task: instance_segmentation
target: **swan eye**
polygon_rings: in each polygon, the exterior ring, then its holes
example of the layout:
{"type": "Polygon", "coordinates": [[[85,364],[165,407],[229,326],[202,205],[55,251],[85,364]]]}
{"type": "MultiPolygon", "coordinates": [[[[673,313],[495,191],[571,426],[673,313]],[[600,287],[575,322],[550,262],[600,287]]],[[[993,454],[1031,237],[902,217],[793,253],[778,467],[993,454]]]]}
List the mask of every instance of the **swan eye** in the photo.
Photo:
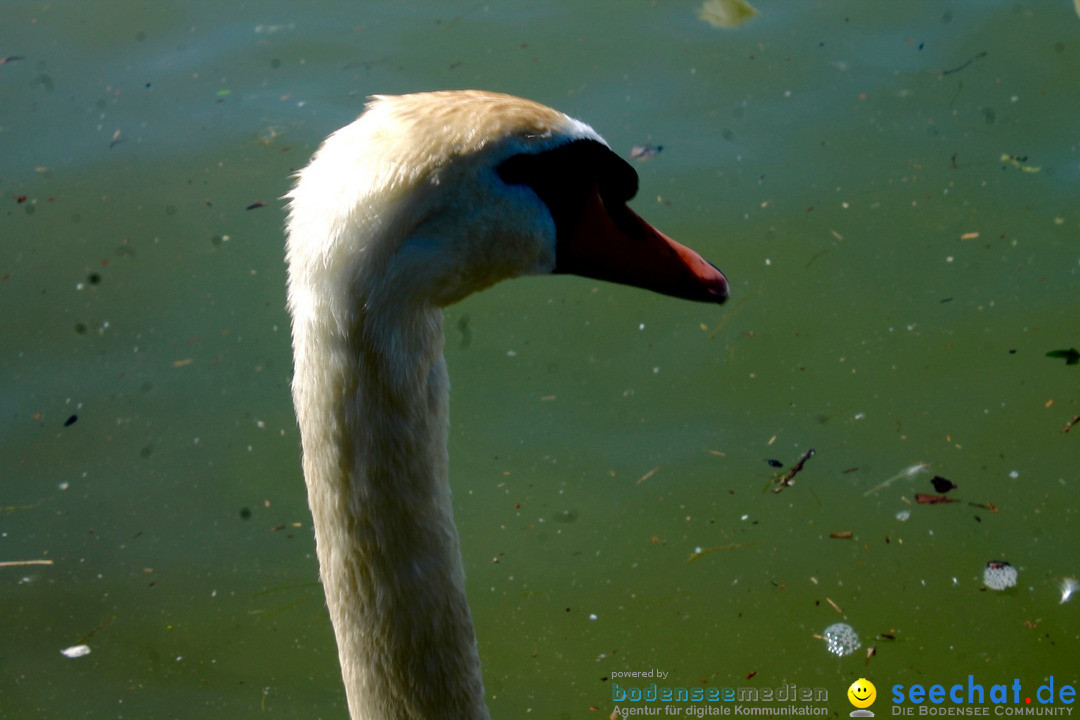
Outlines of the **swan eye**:
{"type": "Polygon", "coordinates": [[[539,153],[524,153],[512,156],[498,165],[495,171],[503,181],[511,185],[524,185],[533,190],[549,209],[558,231],[574,223],[591,192],[598,192],[609,212],[622,206],[636,194],[638,187],[637,173],[629,164],[605,145],[595,140],[577,140],[539,153]]]}

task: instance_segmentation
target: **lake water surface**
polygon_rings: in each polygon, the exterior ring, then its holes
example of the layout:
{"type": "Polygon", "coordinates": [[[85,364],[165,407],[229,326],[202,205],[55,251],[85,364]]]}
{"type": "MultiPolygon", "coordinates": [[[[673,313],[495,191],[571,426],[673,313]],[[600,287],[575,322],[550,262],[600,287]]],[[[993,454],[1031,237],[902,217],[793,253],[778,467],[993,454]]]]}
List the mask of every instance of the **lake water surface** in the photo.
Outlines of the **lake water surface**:
{"type": "Polygon", "coordinates": [[[881,715],[893,684],[963,682],[1080,685],[1080,602],[1060,603],[1061,579],[1080,574],[1080,428],[1062,432],[1080,412],[1080,367],[1046,353],[1080,347],[1080,135],[1080,18],[1069,1],[759,1],[760,16],[733,31],[708,25],[695,2],[264,2],[5,2],[0,44],[0,412],[0,562],[0,684],[2,718],[345,718],[347,712],[318,574],[290,398],[291,351],[285,310],[281,195],[325,135],[358,115],[368,94],[473,86],[532,97],[586,120],[626,157],[636,145],[657,151],[641,162],[637,212],[715,262],[732,279],[733,299],[718,309],[575,278],[534,278],[502,284],[447,310],[447,355],[453,380],[451,476],[492,717],[606,718],[613,708],[611,673],[662,669],[670,686],[827,688],[830,715],[850,712],[844,692],[860,676],[877,682],[881,715]],[[836,621],[855,627],[863,647],[844,659],[828,654],[820,634],[836,621]],[[1000,593],[983,587],[983,567],[997,559],[1018,568],[1019,586],[1000,593]],[[948,504],[919,504],[936,474],[956,483],[948,504]],[[767,490],[810,449],[816,450],[787,490],[767,490]],[[83,643],[92,653],[72,660],[59,651],[83,643]]]}

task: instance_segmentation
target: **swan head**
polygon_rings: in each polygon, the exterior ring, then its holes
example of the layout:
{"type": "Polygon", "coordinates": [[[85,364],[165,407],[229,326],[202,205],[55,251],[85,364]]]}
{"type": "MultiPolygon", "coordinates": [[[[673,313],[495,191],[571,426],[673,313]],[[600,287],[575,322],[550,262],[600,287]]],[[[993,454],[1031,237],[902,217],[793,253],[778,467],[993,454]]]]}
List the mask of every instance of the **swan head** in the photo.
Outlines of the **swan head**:
{"type": "Polygon", "coordinates": [[[449,91],[374,97],[360,118],[330,136],[299,175],[290,197],[288,258],[290,269],[290,304],[296,312],[306,303],[302,295],[325,287],[327,297],[361,297],[364,303],[388,302],[443,307],[505,278],[534,274],[569,273],[641,287],[690,300],[723,302],[728,296],[728,282],[717,268],[643,221],[627,204],[637,191],[637,174],[590,126],[541,104],[507,95],[477,91],[449,91]]]}

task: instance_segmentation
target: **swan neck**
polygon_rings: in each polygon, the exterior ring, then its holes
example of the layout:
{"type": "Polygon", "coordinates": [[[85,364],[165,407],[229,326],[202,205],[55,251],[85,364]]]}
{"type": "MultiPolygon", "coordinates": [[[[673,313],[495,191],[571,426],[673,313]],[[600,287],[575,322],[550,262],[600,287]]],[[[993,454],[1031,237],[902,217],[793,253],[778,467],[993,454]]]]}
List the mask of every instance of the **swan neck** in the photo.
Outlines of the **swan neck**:
{"type": "Polygon", "coordinates": [[[439,308],[408,308],[407,304],[382,304],[368,297],[345,332],[336,334],[327,327],[315,330],[322,350],[315,366],[298,351],[294,392],[303,436],[305,469],[323,583],[339,649],[339,656],[351,714],[354,719],[487,718],[475,635],[467,602],[459,541],[453,518],[447,469],[448,381],[442,350],[442,316],[439,308]],[[312,418],[333,418],[332,422],[312,422],[312,418]]]}

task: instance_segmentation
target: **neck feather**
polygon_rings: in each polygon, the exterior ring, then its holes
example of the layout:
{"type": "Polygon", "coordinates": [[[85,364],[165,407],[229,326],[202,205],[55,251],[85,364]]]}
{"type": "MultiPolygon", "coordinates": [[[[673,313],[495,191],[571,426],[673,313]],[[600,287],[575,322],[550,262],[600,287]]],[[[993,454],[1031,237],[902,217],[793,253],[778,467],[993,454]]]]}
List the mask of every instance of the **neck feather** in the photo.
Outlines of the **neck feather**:
{"type": "Polygon", "coordinates": [[[351,715],[355,719],[412,718],[487,718],[474,630],[466,599],[459,541],[453,519],[447,472],[448,381],[442,353],[442,315],[438,307],[413,308],[369,298],[361,301],[346,328],[329,322],[318,309],[305,319],[297,318],[293,329],[296,352],[294,394],[304,447],[304,466],[314,523],[322,580],[336,636],[351,715]]]}

